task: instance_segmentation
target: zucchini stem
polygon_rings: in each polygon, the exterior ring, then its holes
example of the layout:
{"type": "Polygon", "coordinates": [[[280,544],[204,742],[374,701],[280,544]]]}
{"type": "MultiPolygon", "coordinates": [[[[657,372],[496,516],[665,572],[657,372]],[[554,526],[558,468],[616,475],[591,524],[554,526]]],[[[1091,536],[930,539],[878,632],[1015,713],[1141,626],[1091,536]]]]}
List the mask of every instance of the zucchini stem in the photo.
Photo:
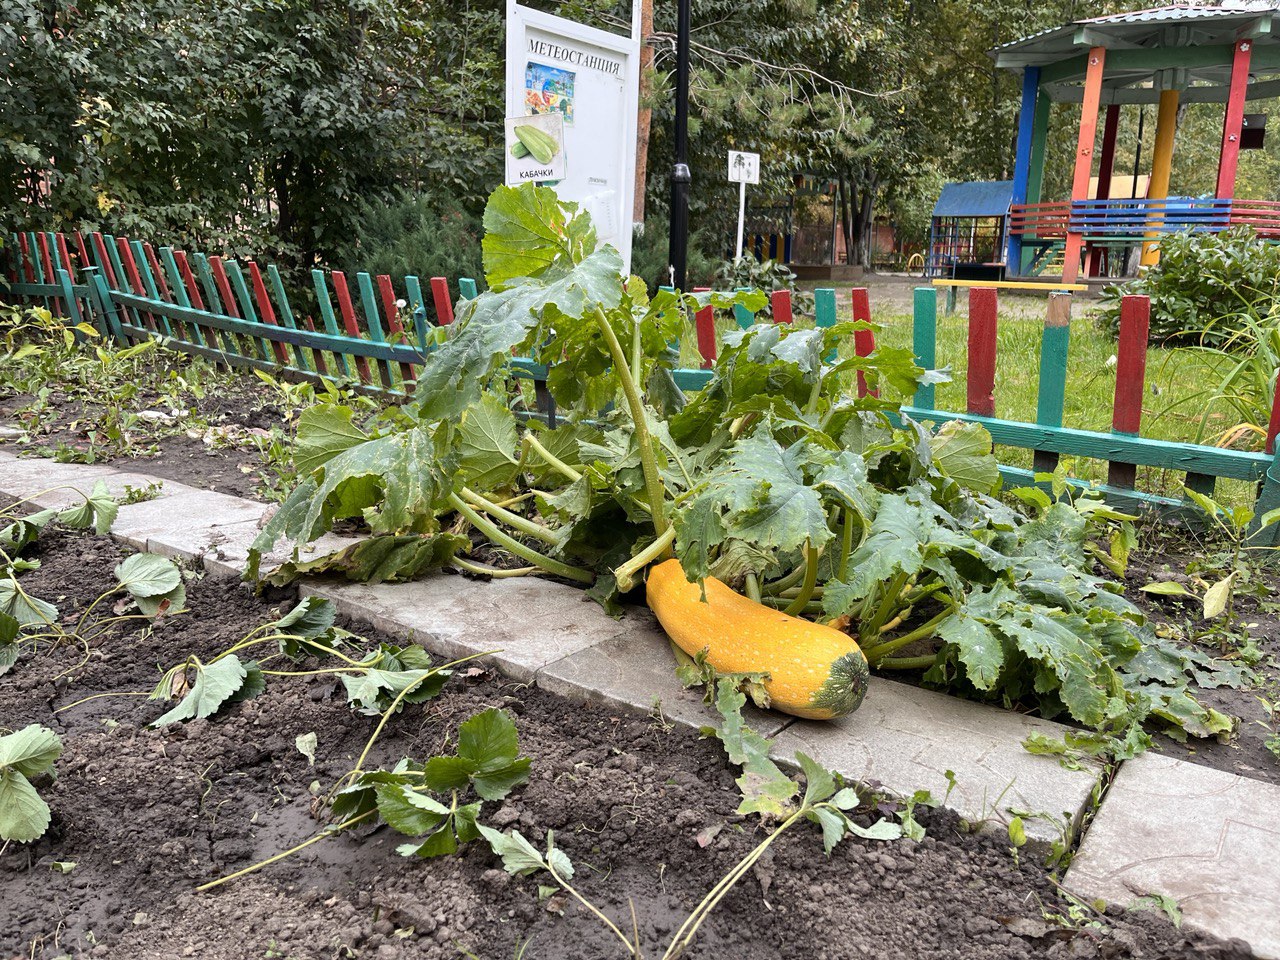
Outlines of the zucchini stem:
{"type": "Polygon", "coordinates": [[[819,550],[806,539],[805,554],[805,571],[803,583],[798,594],[785,609],[784,613],[790,616],[797,616],[804,611],[813,593],[816,586],[818,568],[819,550]]]}
{"type": "Polygon", "coordinates": [[[555,544],[558,538],[552,531],[529,519],[504,508],[466,487],[462,487],[459,492],[460,496],[472,505],[520,532],[549,544],[555,544]]]}
{"type": "Polygon", "coordinates": [[[615,371],[629,406],[637,445],[639,449],[648,502],[650,506],[655,535],[661,537],[668,530],[668,522],[665,511],[666,490],[657,467],[652,436],[649,429],[642,396],[627,367],[627,359],[609,320],[601,307],[596,306],[595,319],[610,350],[615,371]]]}
{"type": "Polygon", "coordinates": [[[528,575],[538,572],[541,568],[534,566],[515,568],[501,568],[473,562],[455,556],[450,562],[452,566],[467,572],[496,579],[510,578],[528,575]]]}
{"type": "Polygon", "coordinates": [[[666,531],[645,548],[614,570],[614,575],[620,592],[625,593],[632,589],[635,585],[634,579],[637,573],[650,563],[656,561],[667,553],[676,536],[675,526],[669,526],[666,531]]]}
{"type": "Polygon", "coordinates": [[[904,670],[925,669],[933,665],[936,661],[936,655],[926,655],[908,658],[885,658],[875,664],[877,669],[900,669],[904,670]]]}
{"type": "Polygon", "coordinates": [[[487,517],[477,511],[455,493],[450,493],[448,503],[491,541],[549,573],[582,583],[590,584],[594,582],[594,575],[591,571],[555,560],[531,548],[505,533],[487,517]]]}
{"type": "Polygon", "coordinates": [[[940,624],[953,614],[953,610],[949,607],[922,625],[899,637],[880,643],[869,645],[862,649],[869,662],[878,666],[884,657],[895,651],[932,635],[940,624]]]}
{"type": "Polygon", "coordinates": [[[532,449],[551,467],[571,482],[581,479],[581,473],[562,461],[548,450],[536,437],[532,431],[526,431],[523,435],[523,447],[532,449]]]}

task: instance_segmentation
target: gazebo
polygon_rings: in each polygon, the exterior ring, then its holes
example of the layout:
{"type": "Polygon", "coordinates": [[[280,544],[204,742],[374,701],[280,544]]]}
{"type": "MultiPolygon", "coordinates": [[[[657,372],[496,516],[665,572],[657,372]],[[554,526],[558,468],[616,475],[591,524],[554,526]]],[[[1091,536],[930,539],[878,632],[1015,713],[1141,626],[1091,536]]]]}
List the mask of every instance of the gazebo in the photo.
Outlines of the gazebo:
{"type": "Polygon", "coordinates": [[[1142,264],[1157,263],[1159,235],[1182,230],[1219,231],[1238,224],[1250,224],[1263,236],[1280,239],[1280,203],[1234,199],[1239,152],[1246,132],[1246,101],[1280,96],[1280,37],[1271,31],[1278,5],[1245,1],[1228,6],[1175,5],[1078,21],[1006,44],[991,51],[998,67],[1021,71],[1022,87],[1007,254],[1008,274],[1019,275],[1047,251],[1062,252],[1064,282],[1076,282],[1082,270],[1096,275],[1105,249],[1142,243],[1142,264]],[[1215,196],[1203,199],[1169,198],[1168,192],[1179,103],[1225,103],[1215,196]],[[1146,197],[1110,195],[1119,116],[1123,106],[1158,104],[1154,149],[1146,197]],[[1041,195],[1050,107],[1053,102],[1080,103],[1081,109],[1070,200],[1043,202],[1041,195]],[[1096,197],[1090,197],[1092,178],[1097,182],[1096,197]]]}

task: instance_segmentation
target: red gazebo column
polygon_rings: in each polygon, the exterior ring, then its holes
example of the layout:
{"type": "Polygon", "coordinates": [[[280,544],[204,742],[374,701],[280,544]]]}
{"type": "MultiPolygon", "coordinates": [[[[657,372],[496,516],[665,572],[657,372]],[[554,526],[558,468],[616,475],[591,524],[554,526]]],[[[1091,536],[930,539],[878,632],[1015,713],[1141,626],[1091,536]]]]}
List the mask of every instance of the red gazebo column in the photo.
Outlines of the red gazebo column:
{"type": "Polygon", "coordinates": [[[1249,77],[1252,43],[1251,39],[1241,39],[1235,44],[1228,100],[1225,113],[1216,191],[1217,199],[1233,199],[1235,187],[1246,94],[1249,77]]]}
{"type": "MultiPolygon", "coordinates": [[[[1089,53],[1084,90],[1071,197],[1073,204],[1087,199],[1092,167],[1106,51],[1104,47],[1092,47],[1089,53]]],[[[1070,227],[1067,234],[1063,276],[1064,282],[1073,283],[1079,278],[1080,260],[1084,242],[1083,234],[1070,227]]]]}
{"type": "MultiPolygon", "coordinates": [[[[1099,200],[1109,199],[1114,165],[1120,108],[1119,104],[1111,104],[1106,109],[1103,131],[1103,138],[1099,163],[1098,184],[1095,198],[1099,200]]],[[[1094,247],[1089,251],[1087,277],[1100,276],[1107,254],[1106,247],[1094,247]]]]}

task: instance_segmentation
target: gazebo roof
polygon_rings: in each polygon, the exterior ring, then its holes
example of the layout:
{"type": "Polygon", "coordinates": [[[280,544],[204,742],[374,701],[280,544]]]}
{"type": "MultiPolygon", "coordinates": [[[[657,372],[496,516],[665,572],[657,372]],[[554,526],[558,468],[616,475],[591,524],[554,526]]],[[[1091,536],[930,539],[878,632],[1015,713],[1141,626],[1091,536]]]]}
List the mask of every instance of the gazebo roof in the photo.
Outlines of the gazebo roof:
{"type": "Polygon", "coordinates": [[[1001,45],[990,52],[999,67],[1017,70],[1032,66],[1042,68],[1042,79],[1052,100],[1080,100],[1078,83],[1083,79],[1088,51],[1097,46],[1107,50],[1103,103],[1138,103],[1158,101],[1159,88],[1176,87],[1184,91],[1183,102],[1222,102],[1225,98],[1231,70],[1233,46],[1240,39],[1252,39],[1254,47],[1250,69],[1249,99],[1280,94],[1280,81],[1258,83],[1255,78],[1280,73],[1280,0],[1239,0],[1233,3],[1213,6],[1178,4],[1076,21],[1001,45]],[[1277,34],[1272,33],[1274,17],[1277,34]]]}

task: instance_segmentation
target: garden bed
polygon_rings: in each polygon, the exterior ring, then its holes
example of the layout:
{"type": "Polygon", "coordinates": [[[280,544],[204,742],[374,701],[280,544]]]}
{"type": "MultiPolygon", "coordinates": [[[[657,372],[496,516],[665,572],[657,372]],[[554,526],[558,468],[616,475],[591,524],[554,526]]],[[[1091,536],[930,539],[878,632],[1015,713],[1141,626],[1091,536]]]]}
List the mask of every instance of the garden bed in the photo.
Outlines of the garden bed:
{"type": "Polygon", "coordinates": [[[248,372],[219,370],[203,360],[193,360],[174,352],[154,350],[130,360],[119,360],[127,351],[107,355],[116,358],[100,364],[88,354],[62,356],[58,381],[43,380],[42,355],[15,362],[0,383],[0,444],[14,445],[68,462],[125,464],[160,478],[249,498],[261,498],[274,480],[264,468],[264,453],[280,430],[285,412],[279,392],[248,372]]]}
{"type": "MultiPolygon", "coordinates": [[[[139,696],[97,699],[57,714],[55,710],[91,694],[147,690],[157,680],[157,668],[190,653],[209,657],[281,609],[231,581],[203,580],[188,585],[190,613],[144,628],[128,623],[114,630],[70,678],[52,679],[79,662],[84,652],[69,645],[23,659],[0,683],[0,713],[8,727],[40,722],[60,732],[66,745],[55,784],[45,791],[55,816],[49,835],[32,845],[11,845],[0,861],[0,940],[5,956],[202,957],[508,957],[553,958],[599,958],[617,955],[618,946],[594,919],[560,894],[539,901],[537,878],[509,877],[484,845],[472,843],[458,856],[426,861],[397,857],[391,830],[332,838],[257,874],[201,895],[194,886],[251,864],[316,833],[311,800],[352,764],[375,722],[352,713],[326,680],[274,681],[265,695],[209,719],[155,730],[146,727],[164,708],[139,696]],[[295,747],[295,737],[316,733],[315,767],[295,747]]],[[[486,821],[539,837],[550,828],[579,867],[580,888],[629,930],[631,903],[649,957],[704,894],[763,835],[755,818],[738,817],[734,772],[717,743],[680,730],[465,670],[438,698],[395,717],[375,749],[379,763],[438,751],[462,720],[489,706],[504,706],[516,719],[522,752],[533,758],[531,781],[485,812],[486,821]]],[[[789,832],[709,920],[690,956],[736,958],[901,956],[972,957],[1230,957],[1248,953],[1177,932],[1161,914],[1108,907],[1105,918],[1063,901],[1033,855],[1014,858],[1004,837],[967,833],[950,813],[917,811],[928,838],[887,844],[850,838],[825,859],[815,830],[789,832]]],[[[106,538],[51,530],[35,549],[43,565],[23,578],[31,591],[58,601],[64,618],[75,614],[111,582],[111,569],[127,552],[106,538]]]]}

